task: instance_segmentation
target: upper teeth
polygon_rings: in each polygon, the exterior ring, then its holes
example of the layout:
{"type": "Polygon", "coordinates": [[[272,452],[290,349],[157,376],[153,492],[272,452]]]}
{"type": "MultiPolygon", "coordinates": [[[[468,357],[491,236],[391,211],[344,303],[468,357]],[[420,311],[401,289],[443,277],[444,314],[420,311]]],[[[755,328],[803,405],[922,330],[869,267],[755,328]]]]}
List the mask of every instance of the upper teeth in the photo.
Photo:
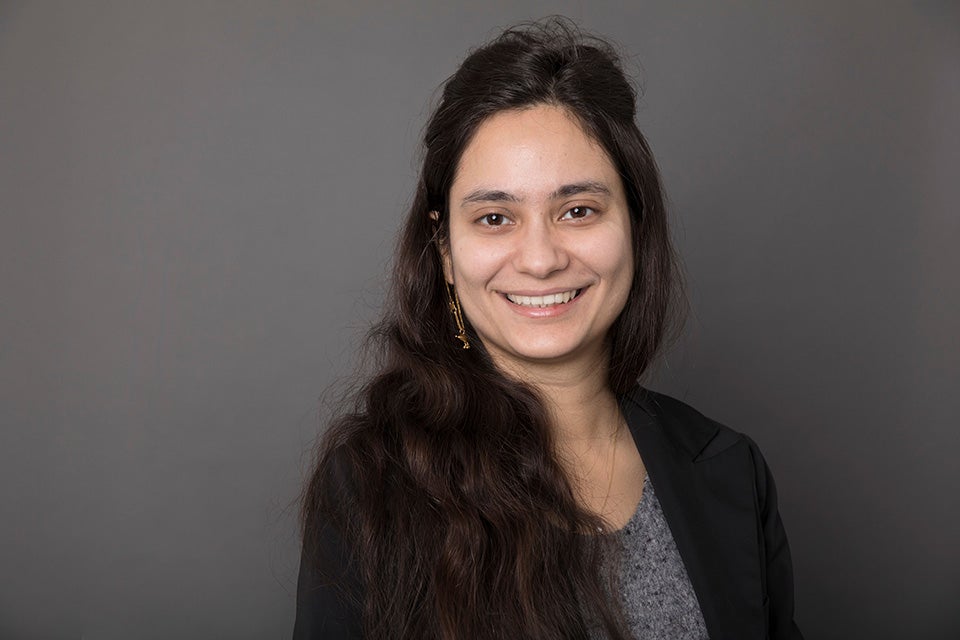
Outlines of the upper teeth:
{"type": "Polygon", "coordinates": [[[505,295],[512,303],[528,306],[544,307],[549,305],[566,303],[576,296],[579,290],[572,290],[564,292],[542,296],[524,296],[509,294],[505,295]]]}

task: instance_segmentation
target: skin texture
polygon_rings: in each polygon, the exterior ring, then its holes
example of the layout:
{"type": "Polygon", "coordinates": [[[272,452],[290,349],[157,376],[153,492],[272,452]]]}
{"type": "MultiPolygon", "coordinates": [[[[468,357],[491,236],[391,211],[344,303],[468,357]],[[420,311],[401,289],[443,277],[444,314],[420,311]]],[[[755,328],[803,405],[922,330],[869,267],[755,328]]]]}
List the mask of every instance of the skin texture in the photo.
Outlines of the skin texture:
{"type": "Polygon", "coordinates": [[[633,274],[629,212],[621,179],[606,153],[560,108],[543,105],[523,110],[500,112],[482,124],[463,153],[450,194],[450,242],[444,263],[447,280],[454,284],[465,313],[499,367],[528,375],[535,369],[606,363],[604,338],[626,301],[633,274]],[[508,300],[504,294],[538,295],[581,288],[581,294],[569,303],[543,309],[519,306],[508,300]]]}

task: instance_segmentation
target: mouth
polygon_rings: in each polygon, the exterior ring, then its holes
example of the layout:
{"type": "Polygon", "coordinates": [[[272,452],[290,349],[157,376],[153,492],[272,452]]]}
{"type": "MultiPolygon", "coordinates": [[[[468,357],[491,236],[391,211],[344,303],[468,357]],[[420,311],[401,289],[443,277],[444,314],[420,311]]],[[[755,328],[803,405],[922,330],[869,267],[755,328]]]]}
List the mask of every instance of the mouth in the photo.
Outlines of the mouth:
{"type": "Polygon", "coordinates": [[[575,299],[582,293],[583,288],[541,296],[528,296],[505,293],[505,297],[512,303],[520,306],[538,308],[544,308],[559,305],[566,304],[575,299]]]}

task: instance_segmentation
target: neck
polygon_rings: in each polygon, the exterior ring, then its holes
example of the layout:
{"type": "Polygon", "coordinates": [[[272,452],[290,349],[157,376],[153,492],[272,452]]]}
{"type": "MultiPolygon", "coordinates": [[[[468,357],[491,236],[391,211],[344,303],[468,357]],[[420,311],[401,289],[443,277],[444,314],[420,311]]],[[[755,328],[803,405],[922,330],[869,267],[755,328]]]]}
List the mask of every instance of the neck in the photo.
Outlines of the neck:
{"type": "Polygon", "coordinates": [[[562,450],[575,450],[591,446],[599,440],[609,440],[621,424],[621,416],[617,400],[608,383],[608,353],[604,350],[592,358],[571,362],[513,366],[509,368],[513,376],[530,383],[540,392],[551,420],[557,445],[562,450]]]}
{"type": "Polygon", "coordinates": [[[620,412],[616,398],[606,383],[606,379],[598,376],[590,376],[582,380],[564,381],[538,385],[550,415],[557,444],[562,448],[579,448],[597,441],[609,439],[620,423],[620,412]]]}

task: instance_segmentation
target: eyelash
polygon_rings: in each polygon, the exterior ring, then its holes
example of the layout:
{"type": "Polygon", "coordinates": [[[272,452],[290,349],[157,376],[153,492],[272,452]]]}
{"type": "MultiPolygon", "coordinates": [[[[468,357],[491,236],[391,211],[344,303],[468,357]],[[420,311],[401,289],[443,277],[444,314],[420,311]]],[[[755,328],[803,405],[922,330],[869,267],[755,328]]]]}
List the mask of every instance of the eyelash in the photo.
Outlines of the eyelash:
{"type": "MultiPolygon", "coordinates": [[[[565,211],[561,217],[561,219],[579,220],[597,213],[595,208],[587,206],[575,206],[565,211]],[[579,217],[567,218],[567,215],[578,210],[585,213],[579,217]]],[[[491,213],[480,216],[476,222],[482,226],[494,227],[498,227],[503,225],[505,221],[510,219],[504,214],[498,213],[491,213]],[[499,224],[492,224],[489,219],[495,217],[502,219],[499,224]]]]}
{"type": "Polygon", "coordinates": [[[498,213],[490,213],[482,216],[476,221],[483,226],[487,226],[492,227],[502,226],[504,220],[508,219],[504,214],[498,213]],[[498,217],[502,219],[500,224],[493,224],[489,222],[489,218],[493,217],[498,217]]]}
{"type": "Polygon", "coordinates": [[[576,210],[580,210],[585,212],[589,212],[589,214],[585,214],[582,216],[575,218],[570,219],[581,219],[588,216],[590,214],[597,214],[596,210],[591,207],[587,206],[575,206],[565,211],[561,219],[565,218],[568,214],[576,210]]]}

